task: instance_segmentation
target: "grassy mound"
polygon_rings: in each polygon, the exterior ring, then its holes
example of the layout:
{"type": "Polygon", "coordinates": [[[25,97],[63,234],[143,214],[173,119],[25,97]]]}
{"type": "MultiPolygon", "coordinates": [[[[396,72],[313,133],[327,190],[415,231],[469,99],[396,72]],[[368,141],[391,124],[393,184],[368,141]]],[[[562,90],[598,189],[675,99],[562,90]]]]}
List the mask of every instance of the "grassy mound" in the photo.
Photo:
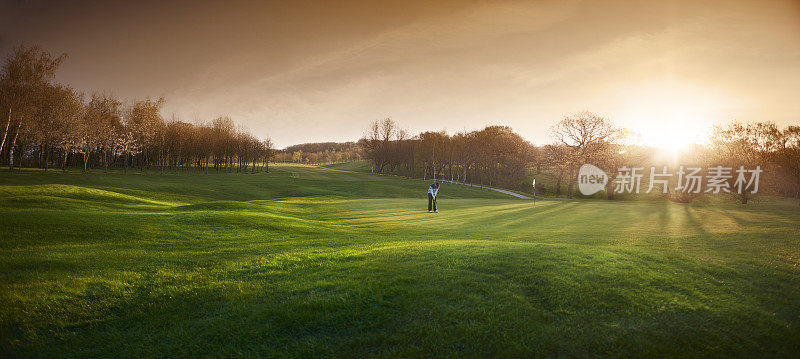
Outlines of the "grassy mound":
{"type": "Polygon", "coordinates": [[[87,174],[0,173],[0,356],[200,356],[209,352],[224,356],[364,356],[519,355],[614,356],[791,356],[800,344],[800,213],[795,205],[763,202],[752,205],[547,200],[534,204],[491,191],[447,185],[441,190],[440,214],[427,214],[424,181],[289,165],[275,166],[270,174],[87,174]]]}

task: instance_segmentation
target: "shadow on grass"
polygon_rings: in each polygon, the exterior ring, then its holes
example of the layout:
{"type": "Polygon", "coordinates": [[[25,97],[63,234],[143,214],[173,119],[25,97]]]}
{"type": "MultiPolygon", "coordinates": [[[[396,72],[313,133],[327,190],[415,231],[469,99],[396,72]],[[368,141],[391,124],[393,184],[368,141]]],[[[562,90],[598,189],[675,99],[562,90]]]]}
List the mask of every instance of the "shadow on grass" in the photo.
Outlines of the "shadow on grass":
{"type": "MultiPolygon", "coordinates": [[[[47,301],[31,309],[26,319],[4,327],[4,337],[19,339],[14,345],[4,342],[5,352],[14,355],[55,355],[79,348],[84,355],[194,356],[212,352],[221,355],[344,355],[501,355],[679,355],[689,352],[702,355],[755,355],[766,350],[777,355],[790,353],[795,330],[786,326],[785,318],[767,317],[751,310],[753,301],[763,301],[760,308],[777,308],[774,293],[758,293],[749,283],[760,273],[745,273],[715,264],[710,273],[704,270],[709,265],[652,253],[599,250],[589,247],[436,242],[427,244],[392,245],[379,250],[363,247],[258,256],[253,248],[231,252],[224,259],[196,267],[176,258],[152,259],[148,270],[134,274],[106,273],[101,267],[85,279],[75,278],[78,292],[69,296],[63,311],[50,312],[47,301]]],[[[792,280],[776,277],[777,293],[788,294],[792,280]]]]}

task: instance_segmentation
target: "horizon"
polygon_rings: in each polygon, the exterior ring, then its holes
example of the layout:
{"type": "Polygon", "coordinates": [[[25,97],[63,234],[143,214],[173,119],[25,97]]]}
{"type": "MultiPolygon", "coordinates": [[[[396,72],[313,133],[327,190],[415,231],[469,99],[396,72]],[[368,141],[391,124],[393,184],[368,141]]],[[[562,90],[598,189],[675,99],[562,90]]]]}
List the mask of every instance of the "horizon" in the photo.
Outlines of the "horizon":
{"type": "Polygon", "coordinates": [[[495,125],[509,126],[534,145],[549,144],[548,128],[566,116],[586,109],[604,116],[617,125],[639,133],[644,144],[671,150],[705,139],[712,126],[733,122],[773,122],[782,127],[797,123],[800,104],[792,100],[800,88],[800,4],[792,1],[743,1],[696,4],[684,0],[627,5],[620,1],[591,2],[568,1],[468,3],[458,2],[395,2],[376,4],[349,1],[326,7],[320,2],[298,4],[274,2],[229,4],[140,2],[0,2],[0,55],[4,56],[19,43],[40,45],[46,51],[70,55],[57,73],[57,79],[85,93],[110,93],[124,100],[165,97],[163,117],[196,123],[227,115],[260,138],[271,138],[278,149],[301,143],[358,141],[370,122],[390,116],[411,134],[443,130],[452,133],[495,125]]]}
{"type": "Polygon", "coordinates": [[[800,0],[645,0],[405,1],[323,0],[173,0],[0,0],[0,229],[0,358],[9,357],[510,357],[796,357],[800,335],[800,100],[800,0]]]}

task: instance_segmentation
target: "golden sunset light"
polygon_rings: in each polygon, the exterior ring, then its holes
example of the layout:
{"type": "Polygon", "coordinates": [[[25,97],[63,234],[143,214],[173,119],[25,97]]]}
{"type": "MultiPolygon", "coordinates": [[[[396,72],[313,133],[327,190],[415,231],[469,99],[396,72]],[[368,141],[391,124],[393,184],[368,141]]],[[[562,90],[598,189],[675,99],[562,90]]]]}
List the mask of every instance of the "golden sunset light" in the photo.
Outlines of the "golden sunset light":
{"type": "Polygon", "coordinates": [[[690,144],[706,142],[714,124],[722,124],[724,120],[719,117],[718,110],[729,105],[720,95],[715,94],[713,89],[700,88],[691,86],[681,85],[672,82],[668,84],[657,83],[631,88],[619,117],[621,125],[629,129],[640,136],[640,144],[658,147],[673,150],[678,150],[690,144]]]}
{"type": "Polygon", "coordinates": [[[798,358],[800,341],[800,0],[0,0],[0,358],[798,358]]]}
{"type": "Polygon", "coordinates": [[[84,2],[11,1],[0,4],[0,53],[7,53],[18,42],[37,44],[53,52],[70,54],[56,75],[83,92],[110,92],[124,100],[148,96],[165,98],[164,113],[186,121],[207,121],[224,113],[259,136],[271,136],[279,148],[302,142],[350,140],[361,135],[366,122],[390,116],[412,133],[427,129],[456,131],[477,129],[488,123],[510,126],[533,144],[548,144],[547,129],[564,116],[580,110],[598,111],[620,125],[637,129],[656,146],[702,138],[709,124],[733,121],[771,121],[783,126],[795,120],[800,108],[794,97],[800,90],[800,24],[800,3],[793,1],[645,1],[633,6],[629,1],[439,1],[365,2],[348,0],[332,2],[151,2],[90,1],[84,2]],[[665,132],[655,130],[668,120],[676,126],[665,131],[682,138],[660,138],[665,132]]]}

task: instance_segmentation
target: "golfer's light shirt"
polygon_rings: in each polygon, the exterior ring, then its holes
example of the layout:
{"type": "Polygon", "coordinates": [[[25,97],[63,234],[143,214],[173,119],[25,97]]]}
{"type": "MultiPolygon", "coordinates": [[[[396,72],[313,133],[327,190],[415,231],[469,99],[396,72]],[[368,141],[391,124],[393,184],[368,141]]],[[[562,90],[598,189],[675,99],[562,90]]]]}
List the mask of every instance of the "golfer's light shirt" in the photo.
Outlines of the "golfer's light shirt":
{"type": "Polygon", "coordinates": [[[431,186],[429,186],[428,193],[430,194],[434,197],[436,197],[438,192],[438,188],[435,188],[435,189],[431,186]]]}

